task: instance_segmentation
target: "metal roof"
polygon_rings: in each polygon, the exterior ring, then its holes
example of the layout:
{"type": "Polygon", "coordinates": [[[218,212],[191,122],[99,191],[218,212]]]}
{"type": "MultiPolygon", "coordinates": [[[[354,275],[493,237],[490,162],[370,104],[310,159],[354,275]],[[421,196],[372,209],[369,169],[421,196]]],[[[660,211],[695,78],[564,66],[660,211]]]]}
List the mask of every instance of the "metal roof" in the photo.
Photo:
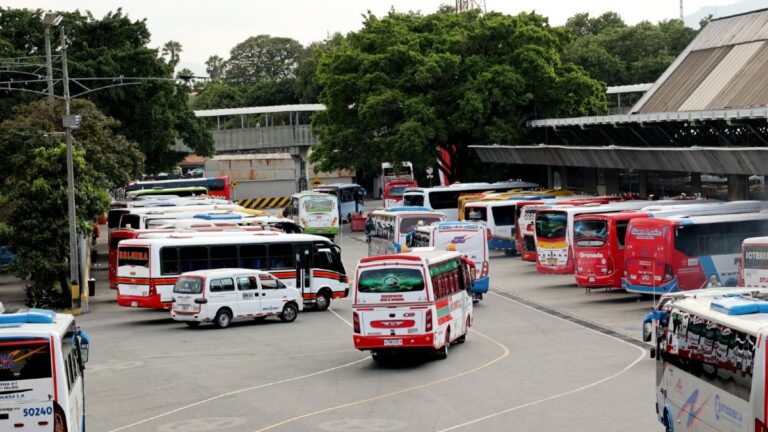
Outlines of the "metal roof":
{"type": "Polygon", "coordinates": [[[200,110],[194,111],[196,117],[210,117],[225,116],[244,115],[255,114],[276,113],[299,112],[313,112],[325,110],[325,104],[296,104],[294,105],[262,106],[256,107],[227,108],[223,109],[200,110]]]}

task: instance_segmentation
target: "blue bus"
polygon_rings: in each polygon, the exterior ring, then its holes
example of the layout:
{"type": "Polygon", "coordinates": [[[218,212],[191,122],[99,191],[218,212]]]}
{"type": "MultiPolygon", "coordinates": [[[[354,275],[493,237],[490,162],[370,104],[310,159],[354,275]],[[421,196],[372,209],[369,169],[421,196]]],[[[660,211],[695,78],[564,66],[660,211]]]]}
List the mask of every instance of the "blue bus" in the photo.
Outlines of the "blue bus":
{"type": "Polygon", "coordinates": [[[325,193],[333,195],[337,197],[339,209],[339,214],[341,221],[350,222],[352,215],[364,213],[364,198],[366,194],[365,189],[360,185],[352,183],[337,183],[335,184],[326,184],[313,188],[313,191],[325,193]]]}

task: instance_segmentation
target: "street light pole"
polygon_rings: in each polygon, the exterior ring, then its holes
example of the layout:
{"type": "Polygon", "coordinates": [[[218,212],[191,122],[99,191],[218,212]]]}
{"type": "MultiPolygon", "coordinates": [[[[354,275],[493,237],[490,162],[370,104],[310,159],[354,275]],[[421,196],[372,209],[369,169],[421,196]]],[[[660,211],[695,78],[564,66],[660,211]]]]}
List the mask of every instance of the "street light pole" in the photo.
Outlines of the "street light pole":
{"type": "Polygon", "coordinates": [[[62,20],[62,16],[49,12],[43,14],[42,19],[44,26],[45,53],[46,57],[46,75],[48,99],[53,101],[54,97],[53,77],[52,68],[51,48],[50,37],[50,28],[59,24],[62,20]]]}
{"type": "Polygon", "coordinates": [[[72,135],[72,124],[66,120],[70,117],[70,101],[69,82],[67,60],[65,31],[63,27],[60,30],[64,98],[64,125],[66,132],[66,148],[68,207],[70,265],[70,281],[72,285],[79,284],[78,269],[78,254],[76,224],[75,193],[74,186],[73,148],[72,135]]]}

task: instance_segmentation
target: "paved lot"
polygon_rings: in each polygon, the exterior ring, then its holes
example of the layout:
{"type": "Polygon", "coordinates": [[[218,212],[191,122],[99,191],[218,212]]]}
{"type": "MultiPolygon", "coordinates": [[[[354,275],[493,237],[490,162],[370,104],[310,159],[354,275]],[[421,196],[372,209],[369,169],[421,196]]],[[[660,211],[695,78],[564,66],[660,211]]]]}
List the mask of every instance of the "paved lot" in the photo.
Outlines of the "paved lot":
{"type": "MultiPolygon", "coordinates": [[[[544,277],[515,257],[498,256],[491,259],[492,294],[477,306],[475,327],[465,344],[453,347],[447,361],[411,356],[390,364],[378,364],[351,346],[351,303],[346,299],[334,302],[330,311],[302,313],[295,323],[284,324],[273,318],[263,323],[240,322],[223,331],[207,325],[194,330],[170,320],[168,312],[133,310],[117,307],[113,293],[100,285],[90,313],[78,320],[91,336],[93,349],[86,377],[89,430],[183,432],[218,431],[366,431],[425,430],[543,431],[547,430],[632,431],[660,430],[653,413],[653,362],[647,358],[647,350],[521,304],[514,296],[618,330],[637,338],[641,318],[652,302],[622,293],[595,292],[588,296],[565,276],[544,277]]],[[[340,239],[346,268],[351,275],[355,261],[367,253],[359,233],[349,234],[340,239]]]]}

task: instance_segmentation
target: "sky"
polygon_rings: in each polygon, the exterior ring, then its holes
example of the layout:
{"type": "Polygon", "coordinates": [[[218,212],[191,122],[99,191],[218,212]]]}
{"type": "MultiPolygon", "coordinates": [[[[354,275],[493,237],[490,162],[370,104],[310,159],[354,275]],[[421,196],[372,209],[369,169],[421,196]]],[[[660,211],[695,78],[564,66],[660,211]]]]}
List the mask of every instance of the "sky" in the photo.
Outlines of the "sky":
{"type": "MultiPolygon", "coordinates": [[[[179,41],[182,46],[181,61],[176,69],[189,68],[197,75],[206,75],[204,62],[214,53],[226,59],[231,48],[251,36],[262,34],[293,38],[305,45],[321,40],[336,32],[346,33],[360,29],[362,25],[362,15],[369,11],[378,16],[384,15],[392,8],[398,11],[418,10],[425,14],[433,12],[442,4],[453,4],[454,0],[225,0],[203,2],[183,0],[0,0],[0,6],[8,7],[51,10],[72,10],[91,11],[97,18],[120,7],[132,19],[146,19],[152,38],[150,46],[156,48],[171,40],[179,41]]],[[[594,17],[608,11],[616,11],[629,25],[645,20],[653,22],[680,17],[680,0],[540,0],[533,2],[518,0],[485,0],[486,9],[511,14],[531,11],[534,3],[536,12],[548,17],[551,25],[561,25],[575,13],[588,12],[594,17]]],[[[738,0],[684,0],[684,13],[689,16],[704,7],[723,7],[738,0]]]]}

